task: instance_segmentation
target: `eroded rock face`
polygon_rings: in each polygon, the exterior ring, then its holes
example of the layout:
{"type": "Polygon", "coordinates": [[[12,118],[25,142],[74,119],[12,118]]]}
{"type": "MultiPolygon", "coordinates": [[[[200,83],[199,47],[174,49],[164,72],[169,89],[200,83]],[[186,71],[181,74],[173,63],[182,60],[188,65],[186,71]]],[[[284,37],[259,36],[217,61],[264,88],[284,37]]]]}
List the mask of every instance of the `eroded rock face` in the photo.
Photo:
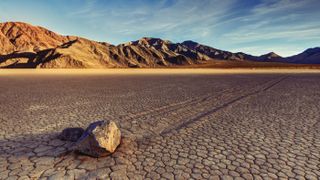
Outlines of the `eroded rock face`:
{"type": "Polygon", "coordinates": [[[84,133],[84,129],[82,128],[67,128],[65,129],[60,133],[58,137],[60,140],[76,142],[83,134],[84,133]]]}
{"type": "Polygon", "coordinates": [[[113,121],[104,120],[102,121],[98,121],[90,124],[83,134],[77,142],[75,149],[81,153],[91,156],[95,157],[99,157],[108,155],[114,152],[120,143],[121,138],[121,134],[120,130],[117,126],[113,121]]]}

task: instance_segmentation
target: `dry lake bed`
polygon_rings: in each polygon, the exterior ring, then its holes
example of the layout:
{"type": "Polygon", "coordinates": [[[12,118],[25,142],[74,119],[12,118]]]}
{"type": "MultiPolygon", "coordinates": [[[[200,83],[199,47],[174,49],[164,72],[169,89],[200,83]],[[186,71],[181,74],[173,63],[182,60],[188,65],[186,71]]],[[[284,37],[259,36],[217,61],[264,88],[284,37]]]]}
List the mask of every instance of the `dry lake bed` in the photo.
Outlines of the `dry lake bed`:
{"type": "Polygon", "coordinates": [[[320,174],[320,74],[315,69],[311,74],[309,70],[206,70],[89,70],[85,71],[71,70],[0,70],[0,179],[156,179],[307,179],[318,179],[320,174]],[[92,122],[101,119],[114,120],[120,127],[123,136],[122,143],[115,153],[110,156],[101,158],[93,158],[68,151],[73,144],[56,139],[57,134],[66,127],[85,127],[92,122]]]}

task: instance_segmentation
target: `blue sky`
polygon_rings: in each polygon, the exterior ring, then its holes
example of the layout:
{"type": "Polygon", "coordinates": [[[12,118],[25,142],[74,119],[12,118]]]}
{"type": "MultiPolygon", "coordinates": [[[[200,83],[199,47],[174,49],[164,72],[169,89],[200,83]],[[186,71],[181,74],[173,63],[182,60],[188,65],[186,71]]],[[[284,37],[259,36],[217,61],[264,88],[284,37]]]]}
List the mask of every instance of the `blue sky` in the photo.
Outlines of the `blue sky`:
{"type": "Polygon", "coordinates": [[[98,41],[102,41],[117,44],[138,39],[142,37],[157,37],[170,40],[174,42],[181,42],[185,40],[191,40],[225,50],[236,52],[241,51],[257,55],[263,54],[272,51],[284,56],[296,54],[310,47],[320,46],[320,0],[0,0],[0,21],[21,21],[42,26],[64,35],[75,35],[98,41]]]}

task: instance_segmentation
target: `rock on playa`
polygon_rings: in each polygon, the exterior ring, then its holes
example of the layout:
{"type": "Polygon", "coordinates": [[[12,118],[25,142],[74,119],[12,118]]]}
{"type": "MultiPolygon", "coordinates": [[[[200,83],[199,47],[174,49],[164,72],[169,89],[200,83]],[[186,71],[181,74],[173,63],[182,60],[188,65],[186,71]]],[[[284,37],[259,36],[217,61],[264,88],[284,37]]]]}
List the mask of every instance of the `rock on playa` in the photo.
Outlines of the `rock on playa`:
{"type": "Polygon", "coordinates": [[[95,157],[99,157],[108,155],[114,152],[120,143],[121,137],[121,133],[115,122],[106,120],[102,120],[104,121],[98,121],[90,124],[78,141],[77,140],[76,146],[76,150],[84,154],[95,157]]]}

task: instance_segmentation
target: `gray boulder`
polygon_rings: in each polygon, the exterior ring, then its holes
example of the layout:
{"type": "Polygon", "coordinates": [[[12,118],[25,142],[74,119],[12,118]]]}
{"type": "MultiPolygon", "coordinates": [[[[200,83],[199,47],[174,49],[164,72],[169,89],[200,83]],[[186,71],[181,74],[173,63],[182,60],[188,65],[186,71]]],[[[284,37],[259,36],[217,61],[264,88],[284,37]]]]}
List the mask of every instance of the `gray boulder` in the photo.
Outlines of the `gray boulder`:
{"type": "Polygon", "coordinates": [[[104,121],[98,121],[90,124],[83,134],[77,142],[75,148],[75,150],[79,152],[90,156],[97,157],[105,156],[109,155],[114,152],[120,143],[121,139],[121,133],[115,122],[106,120],[102,120],[104,121]]]}

